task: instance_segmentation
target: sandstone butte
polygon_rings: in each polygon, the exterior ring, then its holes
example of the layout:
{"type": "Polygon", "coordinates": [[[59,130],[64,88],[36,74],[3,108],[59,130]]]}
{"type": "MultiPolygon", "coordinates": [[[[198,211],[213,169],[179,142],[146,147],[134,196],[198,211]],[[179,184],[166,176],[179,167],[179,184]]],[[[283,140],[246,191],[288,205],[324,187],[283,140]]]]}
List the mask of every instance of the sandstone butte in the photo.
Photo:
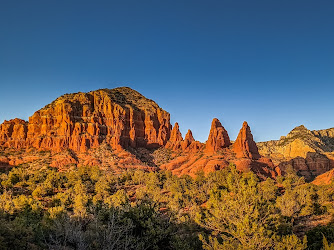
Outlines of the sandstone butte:
{"type": "Polygon", "coordinates": [[[178,122],[172,127],[170,123],[170,114],[161,108],[153,101],[145,97],[136,91],[126,87],[113,89],[103,89],[85,93],[65,94],[36,112],[26,121],[18,119],[7,121],[0,125],[0,166],[12,166],[24,164],[35,166],[39,165],[56,167],[60,170],[83,165],[96,165],[106,169],[121,170],[125,168],[162,169],[168,169],[177,175],[188,174],[194,176],[199,171],[209,172],[221,169],[233,162],[241,171],[253,171],[263,178],[270,176],[274,177],[285,171],[288,165],[292,165],[301,174],[311,178],[329,170],[333,167],[330,155],[334,148],[334,130],[309,131],[304,127],[298,127],[287,136],[278,141],[265,142],[257,145],[254,141],[250,128],[245,121],[235,142],[232,144],[227,132],[218,119],[213,119],[207,142],[203,143],[195,140],[190,129],[183,139],[178,122]]]}
{"type": "Polygon", "coordinates": [[[59,152],[65,149],[70,149],[76,152],[85,152],[90,148],[99,146],[102,142],[106,142],[114,148],[140,147],[149,148],[155,148],[165,145],[170,136],[171,129],[169,113],[160,108],[155,102],[146,98],[137,92],[129,88],[117,88],[112,90],[104,89],[86,93],[66,94],[56,100],[33,114],[29,119],[29,122],[17,119],[6,121],[0,126],[0,144],[6,147],[11,147],[16,149],[33,147],[38,149],[58,151],[59,152]]]}

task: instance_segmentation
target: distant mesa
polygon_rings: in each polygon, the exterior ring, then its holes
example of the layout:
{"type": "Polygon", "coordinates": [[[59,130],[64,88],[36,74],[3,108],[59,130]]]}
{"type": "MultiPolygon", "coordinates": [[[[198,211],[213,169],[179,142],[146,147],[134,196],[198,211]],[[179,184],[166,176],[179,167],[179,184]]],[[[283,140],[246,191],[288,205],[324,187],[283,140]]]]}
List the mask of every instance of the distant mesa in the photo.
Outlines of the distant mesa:
{"type": "Polygon", "coordinates": [[[302,125],[295,128],[285,136],[283,136],[278,140],[257,143],[260,154],[272,159],[275,164],[279,167],[281,172],[284,174],[287,169],[292,167],[300,176],[304,176],[307,181],[312,181],[315,177],[324,173],[334,168],[334,128],[322,130],[316,130],[312,131],[308,129],[303,125],[302,125]]]}

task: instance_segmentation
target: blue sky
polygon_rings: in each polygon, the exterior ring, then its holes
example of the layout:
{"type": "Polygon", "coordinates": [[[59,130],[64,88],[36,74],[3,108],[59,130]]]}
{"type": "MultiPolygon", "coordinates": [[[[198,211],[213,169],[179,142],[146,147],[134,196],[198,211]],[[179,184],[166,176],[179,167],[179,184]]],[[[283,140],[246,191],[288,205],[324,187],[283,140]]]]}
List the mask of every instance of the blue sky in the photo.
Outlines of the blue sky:
{"type": "Polygon", "coordinates": [[[37,110],[64,93],[128,86],[133,88],[157,102],[161,107],[170,112],[172,122],[178,121],[183,135],[189,127],[197,140],[207,140],[212,118],[218,117],[234,140],[244,120],[248,121],[257,141],[276,139],[286,134],[295,126],[303,124],[310,129],[334,128],[334,1],[282,0],[278,1],[220,0],[161,1],[155,0],[85,1],[63,0],[51,1],[19,0],[15,1],[3,0],[0,4],[0,122],[16,117],[27,119],[37,110]]]}

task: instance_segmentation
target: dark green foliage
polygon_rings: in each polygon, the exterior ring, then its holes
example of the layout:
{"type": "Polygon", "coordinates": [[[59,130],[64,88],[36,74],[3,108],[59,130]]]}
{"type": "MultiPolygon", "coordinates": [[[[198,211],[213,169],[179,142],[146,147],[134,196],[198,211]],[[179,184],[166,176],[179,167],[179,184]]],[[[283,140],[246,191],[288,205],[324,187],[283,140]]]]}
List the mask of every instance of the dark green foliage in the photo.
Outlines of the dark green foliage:
{"type": "Polygon", "coordinates": [[[308,244],[308,248],[311,250],[321,249],[323,246],[323,240],[325,236],[327,242],[329,242],[333,243],[334,241],[334,224],[332,223],[328,224],[330,225],[324,226],[320,226],[316,227],[311,230],[307,232],[308,244]]]}
{"type": "MultiPolygon", "coordinates": [[[[306,249],[306,239],[300,238],[293,234],[297,221],[302,218],[331,213],[334,194],[333,187],[318,187],[307,183],[292,171],[287,171],[287,175],[276,180],[269,179],[261,182],[254,173],[241,173],[232,165],[222,170],[213,172],[206,176],[200,171],[195,178],[188,176],[177,177],[167,171],[153,172],[146,172],[139,170],[129,170],[119,174],[103,171],[96,167],[83,167],[67,172],[59,172],[54,169],[32,170],[22,167],[12,169],[9,173],[0,175],[0,249],[188,249],[306,249]]],[[[307,244],[310,249],[320,249],[325,235],[329,248],[334,240],[333,229],[330,225],[313,229],[307,233],[307,244]]]]}

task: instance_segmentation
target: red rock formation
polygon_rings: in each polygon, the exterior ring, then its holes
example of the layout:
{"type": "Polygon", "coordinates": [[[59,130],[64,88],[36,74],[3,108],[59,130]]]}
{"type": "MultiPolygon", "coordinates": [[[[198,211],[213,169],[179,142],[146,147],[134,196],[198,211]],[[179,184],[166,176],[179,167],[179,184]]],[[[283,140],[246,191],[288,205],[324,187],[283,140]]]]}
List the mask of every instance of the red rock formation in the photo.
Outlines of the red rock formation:
{"type": "Polygon", "coordinates": [[[334,169],[331,170],[326,172],[316,177],[312,182],[313,184],[318,185],[328,185],[332,183],[334,179],[334,169]]]}
{"type": "Polygon", "coordinates": [[[169,141],[167,142],[166,147],[167,148],[175,150],[177,150],[181,149],[182,145],[183,138],[181,132],[180,132],[178,123],[175,123],[175,124],[172,130],[169,141]]]}
{"type": "Polygon", "coordinates": [[[195,140],[192,134],[192,131],[189,129],[182,144],[182,149],[185,150],[191,145],[191,143],[195,142],[195,140]]]}
{"type": "Polygon", "coordinates": [[[188,145],[192,143],[192,142],[196,140],[194,138],[192,132],[189,128],[185,137],[184,141],[187,142],[188,145]]]}
{"type": "Polygon", "coordinates": [[[175,158],[169,162],[162,165],[160,168],[168,170],[177,175],[186,175],[195,176],[198,171],[202,171],[206,174],[218,170],[220,170],[226,167],[231,163],[234,164],[239,171],[247,172],[252,171],[258,175],[261,179],[265,179],[269,177],[274,178],[279,175],[276,170],[275,166],[270,159],[266,158],[260,158],[259,160],[255,160],[247,158],[233,158],[232,155],[233,155],[230,149],[226,149],[223,154],[207,154],[202,151],[195,154],[186,154],[175,158]]]}
{"type": "Polygon", "coordinates": [[[231,163],[236,165],[237,169],[244,172],[251,171],[255,172],[261,179],[265,179],[269,177],[274,178],[278,175],[276,167],[270,159],[261,157],[258,152],[249,127],[245,122],[237,140],[232,148],[227,147],[231,144],[227,133],[218,120],[214,118],[212,124],[208,141],[207,141],[205,150],[202,150],[203,147],[199,146],[196,150],[189,150],[196,142],[193,137],[191,131],[188,132],[183,143],[183,154],[166,163],[161,166],[162,169],[166,169],[177,175],[187,174],[193,176],[199,171],[207,173],[225,168],[231,163]],[[221,150],[221,153],[213,154],[214,153],[221,150]]]}
{"type": "Polygon", "coordinates": [[[62,170],[66,170],[76,166],[98,166],[103,169],[111,169],[116,172],[126,168],[141,168],[147,170],[156,169],[157,162],[161,162],[161,168],[169,169],[176,174],[187,174],[195,176],[198,171],[203,171],[207,173],[221,169],[227,166],[231,163],[235,163],[240,169],[256,171],[262,176],[274,176],[271,163],[256,160],[259,156],[248,125],[243,127],[233,148],[237,154],[237,158],[230,147],[231,143],[227,132],[217,119],[213,119],[209,136],[206,145],[195,140],[190,129],[183,140],[177,122],[172,130],[169,113],[160,108],[155,102],[146,98],[134,90],[127,88],[117,88],[111,90],[105,89],[84,93],[68,94],[64,95],[35,113],[29,118],[29,122],[17,119],[6,121],[0,126],[0,148],[6,150],[6,155],[11,155],[0,159],[0,166],[13,166],[21,164],[31,164],[31,166],[52,166],[62,170]],[[172,151],[163,149],[153,152],[151,148],[165,147],[174,150],[172,151]],[[162,161],[154,161],[154,152],[162,161]],[[28,150],[15,150],[24,148],[28,150]]]}
{"type": "Polygon", "coordinates": [[[262,179],[266,179],[267,177],[276,178],[281,173],[278,173],[275,166],[271,160],[267,158],[261,158],[257,160],[253,160],[248,158],[239,158],[232,161],[236,165],[236,168],[240,171],[247,172],[251,171],[255,173],[259,177],[262,179]]]}
{"type": "Polygon", "coordinates": [[[0,145],[17,148],[28,147],[34,147],[40,149],[47,149],[58,151],[68,148],[78,152],[82,152],[92,147],[96,147],[105,141],[115,148],[139,147],[154,148],[165,145],[170,137],[171,126],[169,113],[160,108],[155,102],[146,98],[137,92],[129,88],[118,88],[110,90],[108,89],[99,90],[86,93],[66,94],[37,112],[29,119],[29,123],[16,119],[2,124],[0,128],[0,145]]]}
{"type": "Polygon", "coordinates": [[[209,152],[216,152],[231,145],[231,143],[227,132],[220,122],[217,118],[214,118],[211,126],[210,133],[208,139],[206,143],[206,151],[209,152]]]}
{"type": "Polygon", "coordinates": [[[188,152],[195,153],[199,151],[203,148],[203,144],[200,142],[195,140],[192,134],[192,131],[189,129],[187,133],[183,142],[182,143],[182,149],[184,152],[188,152]]]}
{"type": "Polygon", "coordinates": [[[300,175],[304,177],[306,181],[312,181],[315,177],[324,173],[328,171],[333,168],[330,158],[329,160],[325,155],[313,152],[308,152],[306,156],[306,158],[298,157],[294,158],[289,161],[283,162],[279,164],[279,168],[284,175],[288,169],[288,168],[292,168],[294,170],[300,175]]]}
{"type": "Polygon", "coordinates": [[[250,128],[247,123],[248,122],[244,122],[242,127],[236,140],[233,145],[233,150],[236,154],[236,158],[241,158],[258,159],[261,157],[258,151],[257,145],[253,139],[253,137],[250,128]]]}
{"type": "Polygon", "coordinates": [[[4,123],[0,125],[0,141],[4,142],[5,146],[9,147],[18,148],[22,147],[25,143],[25,142],[27,135],[27,122],[23,120],[17,118],[9,121],[4,121],[4,123]]]}
{"type": "Polygon", "coordinates": [[[179,126],[176,122],[171,133],[171,136],[165,147],[179,153],[179,151],[182,151],[186,153],[195,153],[199,151],[199,150],[203,148],[203,144],[200,142],[195,140],[193,137],[191,130],[188,130],[184,140],[183,140],[181,132],[179,130],[179,126]]]}
{"type": "Polygon", "coordinates": [[[183,138],[181,133],[179,129],[179,124],[176,122],[172,130],[171,134],[170,139],[169,141],[174,142],[179,142],[183,141],[183,138]]]}

